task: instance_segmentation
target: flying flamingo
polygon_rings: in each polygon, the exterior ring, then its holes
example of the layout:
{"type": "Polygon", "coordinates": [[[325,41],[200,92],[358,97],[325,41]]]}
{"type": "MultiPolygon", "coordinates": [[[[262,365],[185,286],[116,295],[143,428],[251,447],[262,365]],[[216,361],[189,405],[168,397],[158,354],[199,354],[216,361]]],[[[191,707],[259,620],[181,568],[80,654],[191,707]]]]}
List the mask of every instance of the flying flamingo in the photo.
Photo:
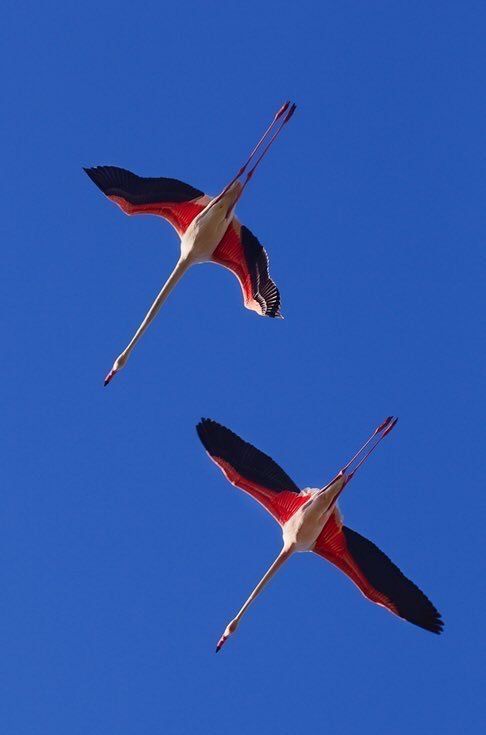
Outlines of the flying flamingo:
{"type": "Polygon", "coordinates": [[[112,166],[101,166],[83,169],[101,191],[127,214],[154,214],[164,218],[171,223],[181,238],[181,254],[176,266],[156,298],[129,344],[115,361],[104,382],[105,387],[120,369],[124,367],[133,348],[156,315],[170,292],[191,265],[203,262],[215,262],[232,271],[238,279],[243,293],[245,307],[265,316],[280,317],[280,294],[269,274],[267,253],[249,229],[240,223],[234,215],[234,209],[256,168],[296,109],[296,104],[286,102],[278,111],[262,137],[251,152],[246,162],[218,196],[211,198],[199,190],[176,179],[140,177],[124,169],[112,166]],[[239,181],[246,171],[245,181],[239,181]]]}
{"type": "Polygon", "coordinates": [[[268,456],[240,438],[230,430],[210,419],[202,419],[197,426],[197,432],[209,456],[220,468],[229,481],[255,498],[281,524],[283,535],[283,548],[236,616],[227,626],[216,647],[218,652],[230,635],[234,633],[247,609],[282,565],[295,552],[312,551],[335,565],[349,577],[367,598],[402,618],[429,631],[439,634],[444,626],[440,614],[420,589],[403,574],[377,546],[356,532],[344,525],[337,503],[340,494],[359,468],[382,440],[395,426],[397,419],[389,416],[373,433],[366,443],[323,489],[307,488],[301,491],[290,477],[268,456]]]}

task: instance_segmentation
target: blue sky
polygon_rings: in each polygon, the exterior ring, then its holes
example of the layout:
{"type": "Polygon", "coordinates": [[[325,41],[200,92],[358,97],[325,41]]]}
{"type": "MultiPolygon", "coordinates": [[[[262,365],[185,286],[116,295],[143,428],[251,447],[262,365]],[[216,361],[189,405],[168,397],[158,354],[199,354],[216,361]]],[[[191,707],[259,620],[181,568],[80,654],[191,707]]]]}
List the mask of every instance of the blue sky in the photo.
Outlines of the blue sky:
{"type": "Polygon", "coordinates": [[[8,735],[187,733],[433,733],[479,732],[481,716],[480,645],[484,635],[483,430],[480,375],[485,356],[479,321],[483,299],[485,70],[484,43],[486,12],[481,2],[301,2],[297,3],[7,3],[2,22],[3,97],[8,102],[2,133],[2,369],[3,473],[1,501],[0,724],[8,735]],[[200,416],[213,416],[273,456],[300,485],[323,485],[387,414],[399,415],[400,423],[342,498],[346,523],[372,539],[427,593],[445,616],[445,634],[436,638],[367,603],[345,577],[311,554],[294,557],[274,579],[220,655],[214,656],[215,641],[281,547],[278,526],[250,499],[230,486],[206,457],[193,429],[200,416]],[[114,163],[144,175],[171,175],[216,194],[235,171],[280,103],[295,98],[299,110],[244,195],[238,214],[269,250],[273,275],[281,290],[285,321],[264,320],[243,309],[238,284],[228,273],[210,265],[193,269],[181,283],[121,374],[106,391],[101,382],[177,259],[177,237],[168,224],[153,218],[126,218],[94,188],[81,166],[114,163]]]}

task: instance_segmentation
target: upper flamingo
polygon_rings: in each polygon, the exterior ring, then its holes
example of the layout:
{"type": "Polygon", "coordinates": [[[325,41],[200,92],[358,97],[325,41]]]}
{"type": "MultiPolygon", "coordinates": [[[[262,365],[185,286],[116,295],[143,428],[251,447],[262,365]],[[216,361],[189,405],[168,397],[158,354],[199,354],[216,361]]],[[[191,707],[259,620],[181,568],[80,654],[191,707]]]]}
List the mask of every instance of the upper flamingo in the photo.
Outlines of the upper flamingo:
{"type": "Polygon", "coordinates": [[[112,166],[100,166],[84,170],[101,191],[127,214],[154,214],[162,217],[171,223],[181,238],[181,254],[174,270],[158,295],[130,343],[115,361],[105,380],[105,386],[125,364],[132,350],[177,282],[189,267],[199,262],[215,262],[231,270],[238,278],[243,294],[245,306],[261,315],[280,318],[280,294],[268,271],[268,258],[266,252],[257,239],[234,215],[234,209],[254,171],[295,110],[296,105],[288,102],[282,106],[240,170],[217,197],[211,198],[198,189],[172,178],[148,178],[140,177],[124,169],[112,166]],[[253,163],[242,184],[240,180],[252,161],[253,163]]]}
{"type": "Polygon", "coordinates": [[[268,456],[240,438],[228,429],[211,420],[204,419],[196,426],[199,436],[209,456],[220,468],[229,481],[254,497],[282,526],[283,546],[281,552],[238,613],[226,628],[217,645],[217,652],[230,635],[234,633],[248,607],[279,568],[295,552],[312,551],[337,566],[353,581],[367,598],[409,622],[435,633],[441,633],[443,625],[440,614],[420,589],[403,574],[378,547],[356,532],[344,525],[337,504],[338,497],[359,468],[380,442],[395,426],[397,420],[390,416],[375,431],[370,438],[356,454],[325,487],[300,490],[290,477],[268,456]]]}

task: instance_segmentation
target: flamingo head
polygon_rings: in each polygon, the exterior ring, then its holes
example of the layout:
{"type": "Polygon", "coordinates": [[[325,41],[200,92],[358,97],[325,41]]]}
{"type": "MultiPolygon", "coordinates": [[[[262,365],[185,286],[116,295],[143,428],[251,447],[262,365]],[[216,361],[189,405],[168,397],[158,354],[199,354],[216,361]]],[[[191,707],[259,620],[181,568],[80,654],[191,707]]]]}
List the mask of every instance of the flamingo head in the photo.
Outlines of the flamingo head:
{"type": "Polygon", "coordinates": [[[220,639],[219,640],[216,647],[216,652],[219,652],[222,647],[226,641],[229,637],[231,635],[235,632],[238,626],[239,622],[235,619],[229,623],[220,639]]]}
{"type": "Polygon", "coordinates": [[[125,366],[128,356],[122,353],[115,361],[112,368],[106,376],[104,380],[104,386],[106,387],[111,381],[116,374],[125,366]]]}

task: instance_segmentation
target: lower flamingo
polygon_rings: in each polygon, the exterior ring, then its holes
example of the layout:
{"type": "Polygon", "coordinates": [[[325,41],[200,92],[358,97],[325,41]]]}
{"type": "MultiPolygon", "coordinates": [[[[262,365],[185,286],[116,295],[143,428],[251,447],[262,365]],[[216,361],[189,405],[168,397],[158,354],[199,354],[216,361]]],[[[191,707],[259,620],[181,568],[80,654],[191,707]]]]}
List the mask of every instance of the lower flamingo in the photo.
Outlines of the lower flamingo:
{"type": "Polygon", "coordinates": [[[356,532],[344,525],[337,504],[339,496],[360,467],[383,439],[396,425],[397,419],[389,416],[373,433],[366,443],[323,489],[307,488],[301,491],[290,477],[268,456],[240,438],[230,430],[210,419],[202,419],[196,430],[209,456],[220,468],[231,483],[253,496],[281,524],[283,535],[282,550],[235,617],[231,620],[217,644],[216,651],[220,650],[226,641],[236,630],[247,609],[282,565],[296,552],[312,551],[341,569],[355,584],[367,598],[405,620],[434,633],[441,633],[443,624],[440,614],[420,589],[402,573],[378,547],[356,532]]]}

